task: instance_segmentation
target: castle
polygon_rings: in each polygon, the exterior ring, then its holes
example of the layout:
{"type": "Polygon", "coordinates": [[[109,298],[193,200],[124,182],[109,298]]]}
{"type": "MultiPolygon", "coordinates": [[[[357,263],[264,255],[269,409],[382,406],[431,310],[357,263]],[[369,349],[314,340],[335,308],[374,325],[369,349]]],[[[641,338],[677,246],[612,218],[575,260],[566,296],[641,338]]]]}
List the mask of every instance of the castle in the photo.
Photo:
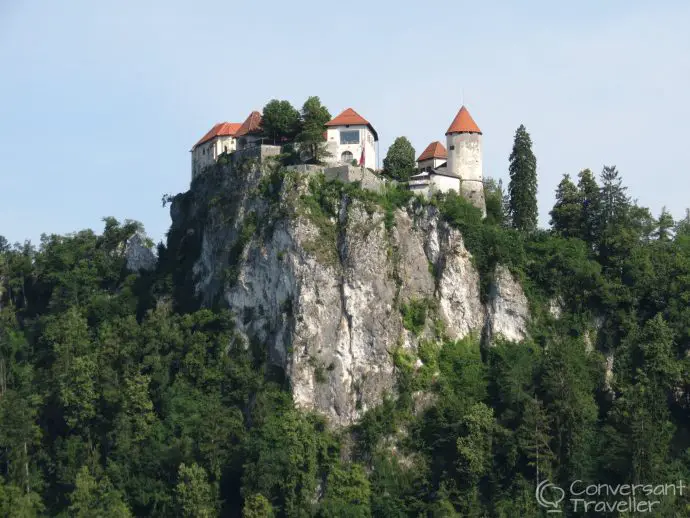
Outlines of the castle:
{"type": "MultiPolygon", "coordinates": [[[[462,106],[446,132],[447,149],[440,141],[431,142],[417,159],[417,172],[409,179],[408,188],[415,192],[428,196],[435,192],[457,191],[485,213],[482,160],[482,133],[465,106],[462,106]]],[[[222,122],[213,126],[192,148],[192,179],[202,172],[204,168],[215,163],[221,155],[238,156],[248,155],[262,158],[280,153],[282,146],[267,144],[268,140],[262,132],[262,117],[258,111],[253,111],[243,123],[222,122]]],[[[348,108],[327,123],[324,135],[326,149],[328,153],[327,166],[337,172],[336,176],[347,179],[352,177],[342,173],[342,168],[356,166],[363,171],[370,170],[376,174],[378,151],[378,134],[372,125],[352,108],[348,108]]]]}

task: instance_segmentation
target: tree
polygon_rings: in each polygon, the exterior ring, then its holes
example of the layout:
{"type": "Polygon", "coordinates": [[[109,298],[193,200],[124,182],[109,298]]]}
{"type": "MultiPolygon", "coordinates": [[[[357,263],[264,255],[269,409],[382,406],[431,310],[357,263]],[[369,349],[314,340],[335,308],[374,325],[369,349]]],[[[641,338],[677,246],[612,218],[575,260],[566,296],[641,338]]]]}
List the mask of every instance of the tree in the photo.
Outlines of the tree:
{"type": "Polygon", "coordinates": [[[301,130],[297,137],[298,142],[301,144],[301,149],[315,162],[319,162],[328,155],[325,144],[324,134],[326,131],[326,123],[331,120],[331,115],[326,107],[322,105],[318,96],[312,96],[307,99],[302,108],[301,115],[302,121],[301,130]]]}
{"type": "Polygon", "coordinates": [[[665,206],[664,206],[659,217],[657,221],[657,228],[655,234],[656,238],[661,241],[668,241],[672,239],[672,231],[676,225],[672,216],[665,206]]]}
{"type": "Polygon", "coordinates": [[[262,123],[262,127],[267,136],[275,143],[284,140],[293,140],[300,130],[300,113],[286,100],[279,100],[273,99],[263,108],[262,123]]]}
{"type": "Polygon", "coordinates": [[[369,481],[363,468],[359,465],[354,464],[345,469],[334,467],[328,476],[325,496],[318,514],[319,518],[366,518],[371,517],[370,500],[371,494],[369,481]]]}
{"type": "Polygon", "coordinates": [[[556,193],[556,202],[553,209],[550,213],[551,219],[550,223],[554,231],[565,237],[580,237],[582,212],[581,207],[580,193],[577,187],[572,181],[569,174],[564,174],[562,179],[557,188],[556,193]]]}
{"type": "Polygon", "coordinates": [[[674,230],[675,236],[676,238],[681,237],[686,237],[690,236],[690,209],[686,209],[685,217],[676,223],[674,230]]]}
{"type": "Polygon", "coordinates": [[[182,463],[179,468],[178,475],[178,483],[175,489],[176,498],[181,512],[181,516],[185,518],[210,518],[218,516],[213,488],[208,481],[206,471],[200,466],[195,463],[189,466],[182,463]]]}
{"type": "Polygon", "coordinates": [[[409,140],[406,137],[402,136],[395,139],[395,140],[388,150],[387,154],[383,161],[383,167],[386,173],[393,178],[399,181],[407,181],[415,169],[415,151],[409,140]]]}
{"type": "Polygon", "coordinates": [[[531,231],[536,230],[538,214],[537,199],[537,183],[536,158],[532,151],[532,141],[523,124],[516,130],[513,149],[509,158],[510,162],[509,170],[510,178],[509,188],[510,200],[510,213],[514,228],[524,231],[531,231]]]}
{"type": "Polygon", "coordinates": [[[45,507],[42,502],[40,496],[35,492],[26,493],[20,488],[14,485],[4,483],[0,476],[0,516],[19,518],[36,518],[44,516],[45,507]]]}
{"type": "Polygon", "coordinates": [[[615,166],[604,166],[600,177],[601,181],[600,197],[601,201],[601,227],[605,229],[607,225],[621,223],[627,214],[627,211],[630,206],[630,200],[626,193],[627,187],[622,186],[622,180],[615,166]]]}
{"type": "Polygon", "coordinates": [[[458,438],[456,442],[459,461],[459,471],[475,485],[489,470],[492,458],[491,451],[493,432],[495,425],[493,410],[480,401],[472,406],[462,421],[466,434],[458,438]]]}
{"type": "Polygon", "coordinates": [[[600,189],[592,172],[590,169],[585,169],[578,174],[578,189],[580,197],[581,209],[580,225],[581,223],[580,237],[588,243],[590,247],[594,247],[598,241],[600,231],[599,227],[601,204],[601,200],[600,189]]]}
{"type": "Polygon", "coordinates": [[[486,177],[483,182],[487,215],[486,218],[487,223],[503,226],[506,224],[506,215],[504,211],[504,198],[505,196],[503,188],[502,180],[496,181],[492,178],[486,177]]]}
{"type": "Polygon", "coordinates": [[[243,518],[273,518],[275,515],[272,507],[269,501],[261,494],[256,494],[248,497],[245,501],[242,513],[243,518]]]}
{"type": "Polygon", "coordinates": [[[132,516],[119,491],[115,490],[109,480],[104,475],[99,481],[94,477],[87,466],[83,466],[76,477],[75,489],[70,497],[69,515],[78,518],[106,517],[113,518],[128,518],[132,516]]]}

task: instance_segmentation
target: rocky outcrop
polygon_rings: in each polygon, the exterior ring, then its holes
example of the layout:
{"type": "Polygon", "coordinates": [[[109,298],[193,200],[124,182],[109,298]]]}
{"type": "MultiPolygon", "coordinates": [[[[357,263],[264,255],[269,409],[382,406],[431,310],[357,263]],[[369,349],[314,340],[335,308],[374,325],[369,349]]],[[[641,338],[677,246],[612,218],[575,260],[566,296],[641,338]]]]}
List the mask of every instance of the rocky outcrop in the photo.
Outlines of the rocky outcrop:
{"type": "Polygon", "coordinates": [[[248,340],[268,345],[268,360],[286,372],[297,406],[325,414],[333,425],[352,425],[366,410],[379,404],[386,393],[394,391],[395,376],[393,353],[399,345],[415,351],[419,337],[404,328],[400,305],[417,300],[430,307],[427,330],[440,321],[450,339],[460,339],[471,333],[480,334],[488,317],[492,331],[516,340],[525,336],[526,300],[518,284],[501,269],[496,279],[496,290],[487,309],[480,300],[480,279],[460,233],[443,222],[434,207],[414,205],[388,213],[365,197],[343,195],[326,201],[332,210],[323,210],[314,204],[314,194],[308,186],[309,175],[293,171],[281,181],[266,181],[269,173],[251,165],[241,171],[216,170],[214,177],[196,183],[191,192],[176,198],[171,209],[173,224],[171,234],[198,244],[198,257],[193,266],[195,290],[205,306],[222,299],[236,316],[237,330],[248,340]]]}
{"type": "Polygon", "coordinates": [[[487,319],[485,331],[485,339],[487,344],[491,344],[499,337],[509,341],[521,341],[526,337],[529,314],[529,308],[527,299],[521,286],[506,267],[499,265],[495,270],[488,297],[487,312],[487,319]]]}
{"type": "Polygon", "coordinates": [[[126,266],[130,271],[137,272],[141,270],[150,271],[156,268],[157,259],[155,254],[145,242],[146,238],[139,233],[135,233],[132,237],[127,240],[125,250],[126,266]]]}

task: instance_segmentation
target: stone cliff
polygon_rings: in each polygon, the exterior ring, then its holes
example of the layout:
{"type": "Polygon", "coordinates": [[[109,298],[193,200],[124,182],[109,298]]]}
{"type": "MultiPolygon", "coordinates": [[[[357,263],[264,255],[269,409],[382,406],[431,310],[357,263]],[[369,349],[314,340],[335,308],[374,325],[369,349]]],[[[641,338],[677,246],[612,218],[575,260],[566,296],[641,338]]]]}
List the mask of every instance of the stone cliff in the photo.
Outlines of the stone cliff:
{"type": "Polygon", "coordinates": [[[189,191],[174,198],[171,209],[173,223],[168,240],[176,243],[180,263],[192,271],[178,272],[203,306],[228,306],[236,317],[238,331],[249,344],[265,344],[268,362],[282,369],[290,384],[297,406],[325,414],[333,425],[350,425],[395,389],[394,351],[400,347],[413,355],[422,339],[458,339],[470,335],[483,338],[486,345],[499,334],[510,340],[521,340],[527,334],[528,304],[522,289],[507,269],[499,266],[484,303],[480,294],[480,276],[459,232],[445,224],[435,207],[413,200],[399,208],[385,202],[385,197],[342,184],[327,182],[317,172],[297,173],[248,162],[234,171],[220,165],[199,176],[189,191]]]}

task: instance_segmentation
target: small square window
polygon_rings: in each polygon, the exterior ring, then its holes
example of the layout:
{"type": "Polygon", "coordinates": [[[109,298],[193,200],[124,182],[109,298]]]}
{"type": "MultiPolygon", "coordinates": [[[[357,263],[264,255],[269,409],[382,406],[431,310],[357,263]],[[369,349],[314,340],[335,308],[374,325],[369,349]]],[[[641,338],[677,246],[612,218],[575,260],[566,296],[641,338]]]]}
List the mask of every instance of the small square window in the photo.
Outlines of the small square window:
{"type": "Polygon", "coordinates": [[[452,150],[456,149],[455,148],[454,144],[453,146],[452,144],[449,149],[452,150]]]}

